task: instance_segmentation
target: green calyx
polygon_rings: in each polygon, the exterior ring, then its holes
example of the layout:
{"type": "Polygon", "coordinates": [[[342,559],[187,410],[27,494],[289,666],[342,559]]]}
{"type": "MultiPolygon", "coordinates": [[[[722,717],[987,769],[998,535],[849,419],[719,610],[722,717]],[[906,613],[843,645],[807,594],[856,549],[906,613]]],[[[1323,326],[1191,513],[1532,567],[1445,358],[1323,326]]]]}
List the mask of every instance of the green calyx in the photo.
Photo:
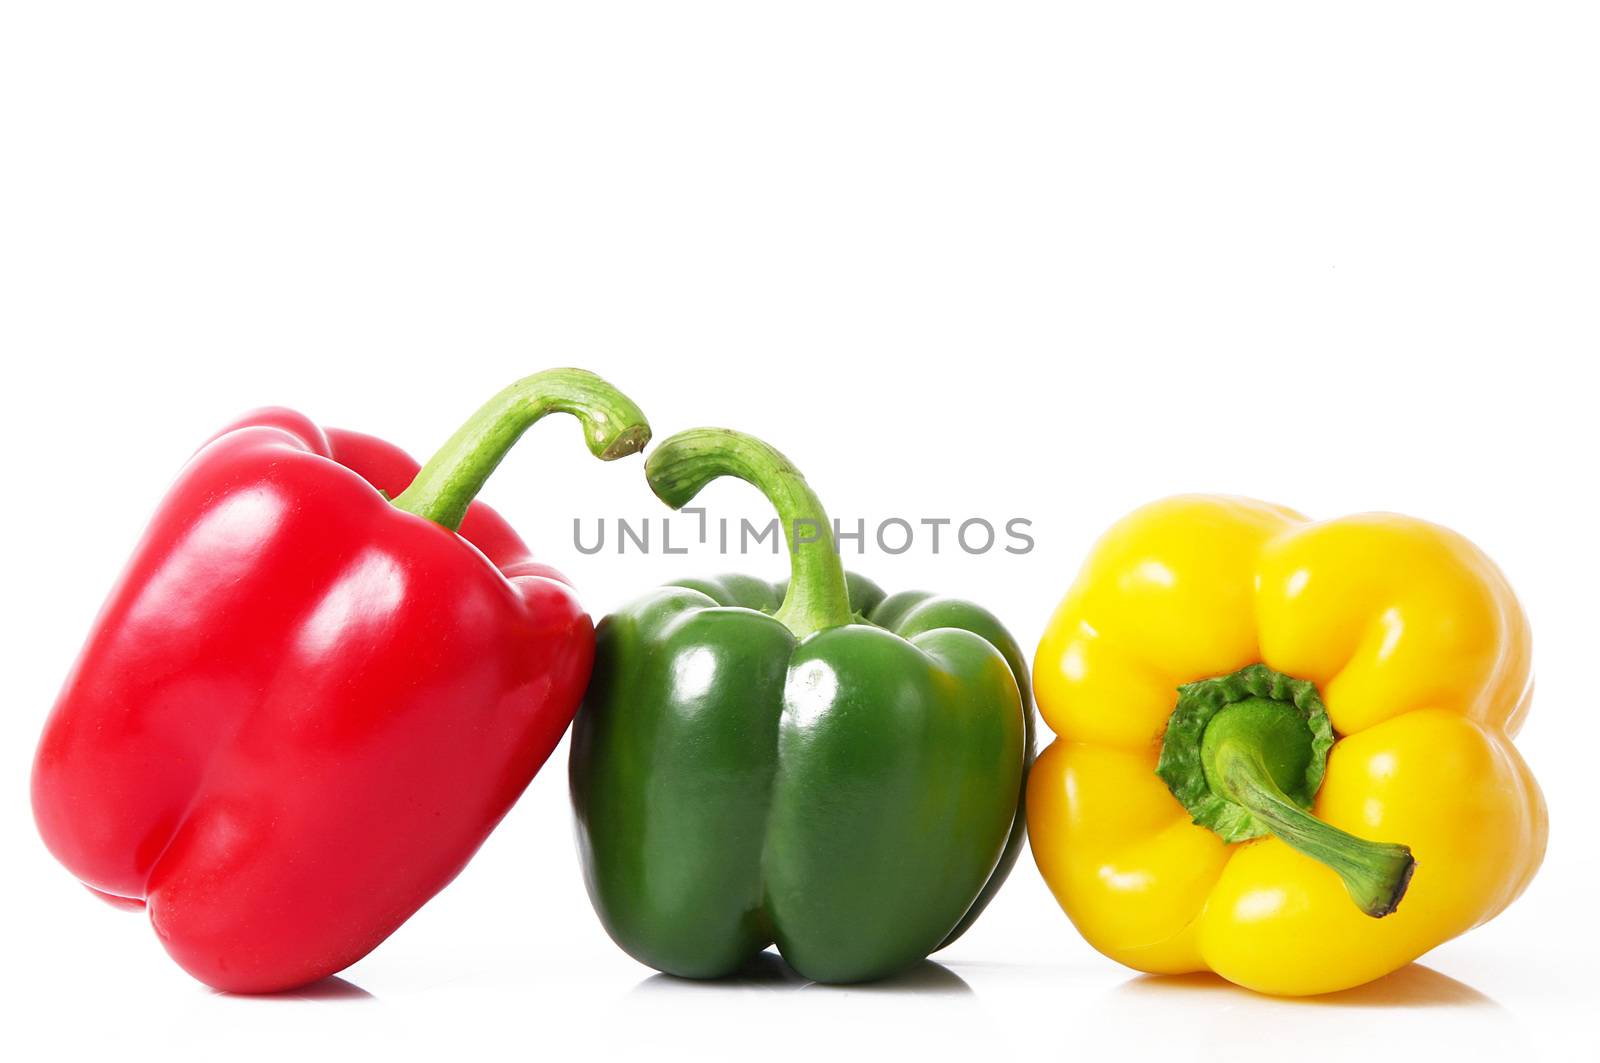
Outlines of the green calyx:
{"type": "Polygon", "coordinates": [[[551,413],[568,413],[580,419],[590,453],[606,462],[641,451],[652,436],[647,420],[634,402],[599,376],[581,369],[563,368],[536,373],[505,388],[476,412],[421,469],[409,487],[391,501],[397,507],[456,531],[474,498],[514,444],[537,421],[551,413]]]}
{"type": "Polygon", "coordinates": [[[791,561],[791,576],[783,601],[774,614],[798,639],[828,628],[850,624],[853,618],[843,566],[834,545],[830,518],[800,472],[781,452],[751,435],[723,428],[697,428],[681,432],[660,443],[647,458],[645,472],[652,491],[673,510],[683,507],[713,480],[727,475],[746,481],[762,491],[778,512],[791,561]]]}
{"type": "Polygon", "coordinates": [[[1334,733],[1319,695],[1313,683],[1293,679],[1257,663],[1231,675],[1194,682],[1180,687],[1178,702],[1169,720],[1157,770],[1175,797],[1187,808],[1196,824],[1209,828],[1229,844],[1270,834],[1269,826],[1247,808],[1215,790],[1205,768],[1205,744],[1209,735],[1214,750],[1218,736],[1250,722],[1263,731],[1263,751],[1270,755],[1269,774],[1287,799],[1303,809],[1309,809],[1323,778],[1327,756],[1334,743],[1334,733]],[[1227,709],[1229,716],[1212,736],[1211,724],[1227,709]]]}
{"type": "Polygon", "coordinates": [[[1163,742],[1157,772],[1194,819],[1231,845],[1270,834],[1339,873],[1355,903],[1369,916],[1381,917],[1395,911],[1416,867],[1408,847],[1358,838],[1319,820],[1309,814],[1336,737],[1316,686],[1255,664],[1232,674],[1182,685],[1163,742]]]}

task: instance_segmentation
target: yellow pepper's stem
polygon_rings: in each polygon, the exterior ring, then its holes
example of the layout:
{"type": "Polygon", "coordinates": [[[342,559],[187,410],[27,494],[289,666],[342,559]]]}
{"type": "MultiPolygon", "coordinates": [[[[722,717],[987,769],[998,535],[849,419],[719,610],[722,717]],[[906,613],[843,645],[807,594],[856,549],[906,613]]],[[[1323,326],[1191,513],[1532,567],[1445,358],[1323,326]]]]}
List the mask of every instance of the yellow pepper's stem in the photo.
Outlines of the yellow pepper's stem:
{"type": "Polygon", "coordinates": [[[1315,685],[1278,673],[1258,664],[1228,675],[1185,685],[1169,720],[1157,770],[1177,799],[1189,810],[1195,823],[1212,830],[1227,843],[1241,842],[1271,834],[1338,873],[1358,908],[1375,919],[1392,913],[1404,895],[1416,865],[1407,846],[1361,839],[1319,820],[1308,811],[1323,779],[1327,756],[1336,739],[1315,685]]]}
{"type": "Polygon", "coordinates": [[[1378,919],[1395,911],[1409,884],[1416,864],[1408,846],[1364,840],[1323,822],[1292,803],[1273,780],[1260,743],[1245,736],[1226,734],[1213,743],[1210,734],[1220,729],[1229,731],[1231,708],[1218,715],[1208,729],[1206,745],[1207,773],[1219,795],[1244,807],[1265,824],[1271,833],[1299,852],[1326,865],[1339,875],[1353,900],[1363,913],[1378,919]]]}

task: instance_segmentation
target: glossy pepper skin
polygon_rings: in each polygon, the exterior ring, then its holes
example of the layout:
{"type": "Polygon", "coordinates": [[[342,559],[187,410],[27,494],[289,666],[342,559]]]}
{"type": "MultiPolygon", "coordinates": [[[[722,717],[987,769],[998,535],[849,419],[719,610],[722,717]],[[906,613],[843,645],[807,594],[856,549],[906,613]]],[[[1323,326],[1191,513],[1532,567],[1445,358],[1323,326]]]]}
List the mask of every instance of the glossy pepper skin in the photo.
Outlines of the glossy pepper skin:
{"type": "Polygon", "coordinates": [[[761,442],[728,431],[702,428],[661,443],[646,465],[654,490],[673,507],[682,506],[716,475],[735,475],[759,486],[774,500],[790,543],[795,577],[784,587],[736,576],[659,588],[600,623],[595,676],[574,727],[570,779],[587,886],[602,923],[621,947],[645,964],[682,977],[711,978],[733,973],[773,942],[799,974],[820,982],[855,982],[885,977],[916,963],[963,931],[1004,880],[1023,840],[1018,800],[1031,746],[1030,707],[1020,691],[1024,665],[1019,649],[995,618],[977,605],[920,593],[889,596],[864,579],[844,576],[820,505],[788,461],[761,442]]]}
{"type": "MultiPolygon", "coordinates": [[[[1052,620],[1037,653],[1034,677],[1041,713],[1059,739],[1039,757],[1027,796],[1034,856],[1060,903],[1089,942],[1112,959],[1149,972],[1211,971],[1266,994],[1299,995],[1338,991],[1378,978],[1497,914],[1522,892],[1539,866],[1545,846],[1546,813],[1539,787],[1511,741],[1530,705],[1530,638],[1524,613],[1500,571],[1467,540],[1441,527],[1390,513],[1314,522],[1282,507],[1240,498],[1188,496],[1158,502],[1132,513],[1102,537],[1052,620]],[[1324,704],[1334,742],[1324,767],[1311,757],[1313,784],[1286,814],[1314,835],[1298,852],[1274,826],[1236,844],[1194,821],[1156,767],[1188,784],[1186,793],[1220,811],[1229,773],[1208,734],[1198,766],[1162,749],[1197,737],[1176,737],[1179,695],[1251,704],[1251,711],[1287,711],[1293,682],[1324,704]],[[1380,869],[1385,886],[1362,898],[1360,873],[1347,879],[1305,849],[1349,856],[1353,871],[1380,869]]],[[[1301,781],[1293,772],[1268,763],[1286,794],[1301,781]]]]}
{"type": "Polygon", "coordinates": [[[144,906],[164,947],[193,976],[222,990],[263,993],[307,984],[339,971],[374,948],[460,871],[557,744],[580,700],[592,661],[592,624],[563,578],[532,559],[512,528],[472,496],[513,439],[544,411],[577,412],[597,456],[610,458],[639,449],[648,431],[634,406],[590,374],[564,370],[532,376],[484,408],[423,473],[401,450],[373,437],[320,427],[288,409],[261,410],[223,432],[196,454],[165,498],[101,613],[48,721],[35,760],[31,793],[38,827],[52,853],[87,886],[113,900],[144,906]]]}

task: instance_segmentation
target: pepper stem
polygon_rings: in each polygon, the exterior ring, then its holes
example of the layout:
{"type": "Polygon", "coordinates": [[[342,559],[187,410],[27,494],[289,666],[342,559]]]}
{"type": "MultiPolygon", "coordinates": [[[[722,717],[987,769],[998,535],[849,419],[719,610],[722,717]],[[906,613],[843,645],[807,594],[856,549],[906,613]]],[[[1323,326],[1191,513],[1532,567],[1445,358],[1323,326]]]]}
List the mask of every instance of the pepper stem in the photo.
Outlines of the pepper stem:
{"type": "Polygon", "coordinates": [[[1377,919],[1395,911],[1411,880],[1416,864],[1407,846],[1361,839],[1317,819],[1309,812],[1324,776],[1327,756],[1336,739],[1316,686],[1256,664],[1234,673],[1183,685],[1162,742],[1157,772],[1195,821],[1231,844],[1270,834],[1339,874],[1359,910],[1377,919]]]}
{"type": "Polygon", "coordinates": [[[791,578],[784,599],[774,615],[799,639],[824,629],[849,624],[852,618],[843,566],[834,545],[831,523],[822,505],[797,468],[779,451],[753,436],[723,428],[695,428],[678,433],[657,446],[645,462],[645,472],[652,491],[666,504],[676,510],[690,502],[710,481],[726,475],[741,479],[758,488],[777,510],[791,559],[791,578]]]}
{"type": "Polygon", "coordinates": [[[1367,915],[1378,919],[1395,911],[1410,882],[1416,864],[1408,846],[1369,841],[1350,834],[1320,820],[1290,801],[1274,780],[1265,759],[1272,754],[1246,727],[1232,725],[1238,707],[1222,711],[1208,727],[1203,749],[1207,775],[1217,793],[1251,812],[1277,837],[1296,850],[1337,872],[1355,904],[1367,915]]]}
{"type": "Polygon", "coordinates": [[[454,531],[459,528],[471,503],[497,466],[527,429],[548,413],[568,413],[580,419],[589,451],[606,462],[640,451],[652,435],[643,413],[630,399],[597,375],[581,369],[567,368],[537,372],[505,388],[474,413],[422,468],[407,489],[391,501],[396,507],[426,518],[454,531]]]}

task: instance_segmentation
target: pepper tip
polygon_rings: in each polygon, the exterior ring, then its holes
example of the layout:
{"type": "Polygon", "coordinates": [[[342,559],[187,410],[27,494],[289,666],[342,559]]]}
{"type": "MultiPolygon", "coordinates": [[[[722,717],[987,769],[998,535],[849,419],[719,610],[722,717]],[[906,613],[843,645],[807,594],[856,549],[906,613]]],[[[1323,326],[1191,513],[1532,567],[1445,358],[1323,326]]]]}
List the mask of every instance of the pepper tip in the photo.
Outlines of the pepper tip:
{"type": "Polygon", "coordinates": [[[603,451],[599,456],[603,461],[610,461],[636,453],[644,449],[651,437],[651,430],[647,424],[637,424],[629,427],[620,433],[603,451]]]}

